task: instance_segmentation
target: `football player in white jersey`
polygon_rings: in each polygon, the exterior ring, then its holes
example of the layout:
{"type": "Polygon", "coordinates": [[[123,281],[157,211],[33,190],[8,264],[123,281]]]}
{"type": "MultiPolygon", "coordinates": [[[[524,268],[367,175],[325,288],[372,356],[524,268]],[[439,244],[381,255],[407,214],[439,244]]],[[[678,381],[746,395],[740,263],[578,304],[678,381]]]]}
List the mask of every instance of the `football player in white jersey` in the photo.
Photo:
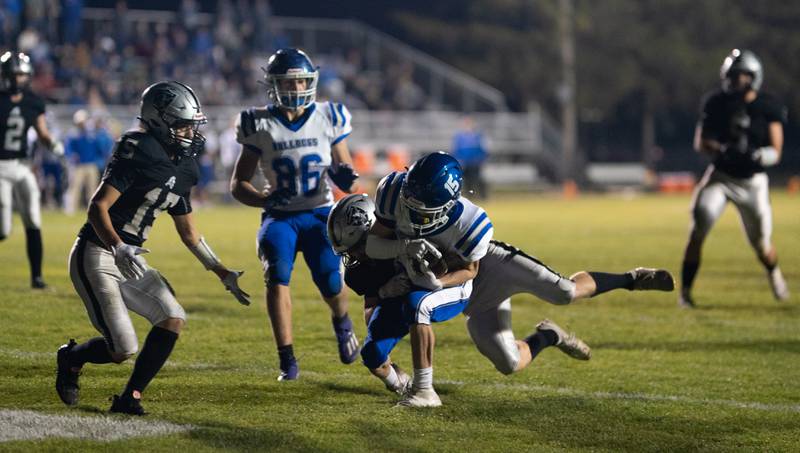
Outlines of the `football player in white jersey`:
{"type": "Polygon", "coordinates": [[[478,274],[479,260],[485,255],[493,233],[493,226],[484,210],[461,196],[462,173],[458,162],[446,153],[436,152],[424,156],[415,162],[407,172],[394,172],[382,179],[377,188],[377,220],[371,228],[366,244],[367,255],[374,259],[398,258],[406,270],[394,283],[406,287],[405,274],[411,281],[411,289],[404,298],[403,307],[410,329],[414,370],[413,385],[400,404],[410,406],[440,406],[441,402],[432,385],[432,358],[435,339],[431,323],[449,320],[463,311],[472,292],[472,279],[478,274]],[[437,277],[428,266],[428,262],[441,258],[440,250],[456,258],[447,272],[437,277]]]}
{"type": "MultiPolygon", "coordinates": [[[[549,319],[540,322],[533,333],[523,340],[516,340],[511,327],[511,296],[520,293],[529,293],[559,306],[616,289],[670,291],[675,288],[672,276],[665,270],[637,268],[623,274],[581,271],[567,279],[519,249],[499,241],[491,240],[473,283],[473,289],[464,312],[469,333],[479,351],[490,360],[501,373],[510,374],[525,368],[546,347],[555,346],[574,358],[585,360],[590,358],[590,349],[581,340],[566,332],[549,319]]],[[[403,277],[405,271],[392,259],[373,260],[366,256],[367,233],[376,222],[375,205],[366,194],[354,194],[341,199],[331,211],[328,223],[328,233],[335,251],[343,256],[346,267],[345,281],[356,293],[364,297],[368,333],[361,352],[364,365],[392,391],[402,394],[408,390],[410,379],[389,357],[391,350],[409,331],[409,322],[403,311],[403,298],[412,285],[403,277]]]]}
{"type": "Polygon", "coordinates": [[[264,270],[267,306],[278,351],[281,372],[278,380],[297,380],[299,369],[293,350],[291,316],[290,279],[297,251],[302,251],[315,283],[332,312],[332,321],[338,344],[340,360],[347,365],[357,359],[359,348],[347,310],[347,298],[344,289],[340,258],[334,253],[326,236],[326,220],[334,199],[329,180],[346,192],[350,191],[358,176],[353,169],[346,138],[352,130],[350,113],[342,104],[315,101],[318,71],[306,54],[298,49],[281,49],[271,56],[264,72],[271,105],[242,111],[237,122],[237,140],[243,147],[234,170],[231,183],[232,196],[246,205],[263,209],[261,228],[258,233],[258,251],[264,270]],[[251,181],[259,166],[268,184],[266,190],[257,189],[251,181]]]}

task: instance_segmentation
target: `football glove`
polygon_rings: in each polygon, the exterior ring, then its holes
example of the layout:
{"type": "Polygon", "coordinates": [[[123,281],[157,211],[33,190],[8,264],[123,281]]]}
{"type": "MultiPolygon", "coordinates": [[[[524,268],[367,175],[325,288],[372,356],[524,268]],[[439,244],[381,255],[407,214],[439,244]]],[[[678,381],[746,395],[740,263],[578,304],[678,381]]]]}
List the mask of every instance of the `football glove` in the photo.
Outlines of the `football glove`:
{"type": "Polygon", "coordinates": [[[339,163],[337,167],[329,167],[327,171],[328,175],[338,188],[344,191],[348,191],[359,176],[359,174],[354,170],[352,166],[346,163],[339,163]]]}
{"type": "Polygon", "coordinates": [[[403,254],[412,260],[421,262],[427,258],[429,261],[441,259],[442,255],[441,254],[432,243],[425,239],[413,239],[405,241],[405,247],[403,254]]]}
{"type": "Polygon", "coordinates": [[[149,250],[133,245],[122,243],[118,245],[112,246],[111,250],[114,257],[116,266],[117,266],[125,279],[138,279],[142,278],[147,270],[147,265],[145,260],[139,255],[149,253],[149,250]]]}
{"type": "Polygon", "coordinates": [[[245,271],[239,271],[229,270],[225,278],[221,280],[224,285],[226,290],[230,292],[237,300],[241,305],[250,305],[249,294],[243,291],[239,286],[238,279],[245,271]]]}
{"type": "Polygon", "coordinates": [[[780,159],[780,155],[776,148],[770,146],[766,146],[755,149],[751,155],[752,160],[764,167],[768,167],[776,165],[780,159]]]}
{"type": "Polygon", "coordinates": [[[295,191],[285,188],[279,188],[272,191],[266,198],[264,202],[264,209],[269,211],[277,207],[280,207],[288,205],[292,197],[296,195],[295,191]]]}
{"type": "Polygon", "coordinates": [[[421,266],[412,266],[411,269],[406,269],[412,284],[433,291],[435,291],[443,288],[442,283],[430,269],[425,261],[421,266]]]}
{"type": "Polygon", "coordinates": [[[57,141],[52,142],[50,150],[54,155],[59,156],[59,157],[64,155],[65,153],[65,148],[63,142],[59,140],[55,140],[57,141]]]}
{"type": "Polygon", "coordinates": [[[389,299],[405,295],[411,290],[411,281],[406,273],[399,273],[387,281],[384,285],[379,288],[378,295],[381,299],[389,299]]]}

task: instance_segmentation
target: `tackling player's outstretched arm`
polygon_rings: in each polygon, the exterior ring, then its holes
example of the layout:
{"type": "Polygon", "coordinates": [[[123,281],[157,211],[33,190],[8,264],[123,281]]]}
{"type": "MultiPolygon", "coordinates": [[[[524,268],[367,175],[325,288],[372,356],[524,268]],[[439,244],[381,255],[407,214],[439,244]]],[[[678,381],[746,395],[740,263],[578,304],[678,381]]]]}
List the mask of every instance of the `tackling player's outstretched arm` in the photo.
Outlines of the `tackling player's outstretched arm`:
{"type": "Polygon", "coordinates": [[[242,305],[250,305],[249,295],[238,287],[238,277],[243,274],[243,271],[236,271],[227,269],[217,257],[196,228],[191,213],[181,215],[173,215],[172,217],[177,231],[182,241],[190,251],[194,254],[207,270],[213,271],[220,279],[223,283],[226,289],[231,292],[234,296],[242,305]]]}
{"type": "Polygon", "coordinates": [[[463,268],[453,271],[447,273],[438,278],[443,288],[444,287],[451,287],[459,285],[473,279],[477,276],[479,268],[479,261],[476,261],[466,264],[463,268]]]}
{"type": "Polygon", "coordinates": [[[232,196],[242,203],[246,205],[259,208],[264,207],[267,197],[254,186],[251,181],[257,168],[260,157],[255,153],[247,150],[243,148],[236,163],[234,168],[230,185],[230,189],[232,196]]]}

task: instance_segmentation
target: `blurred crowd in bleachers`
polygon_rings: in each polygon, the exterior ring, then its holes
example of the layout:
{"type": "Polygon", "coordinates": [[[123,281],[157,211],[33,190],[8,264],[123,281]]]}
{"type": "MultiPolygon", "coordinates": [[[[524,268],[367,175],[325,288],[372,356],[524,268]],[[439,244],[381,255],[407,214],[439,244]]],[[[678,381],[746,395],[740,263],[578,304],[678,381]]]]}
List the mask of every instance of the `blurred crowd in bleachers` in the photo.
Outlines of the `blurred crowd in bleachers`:
{"type": "MultiPolygon", "coordinates": [[[[173,79],[185,81],[196,89],[205,105],[234,105],[266,102],[258,82],[267,57],[277,48],[294,45],[282,30],[280,21],[273,18],[268,0],[220,0],[212,13],[201,12],[196,0],[183,0],[178,11],[151,11],[144,14],[130,14],[124,0],[118,1],[114,10],[93,9],[91,15],[81,0],[0,0],[0,48],[15,48],[30,55],[35,69],[32,89],[52,102],[79,105],[129,104],[137,102],[142,88],[156,80],[173,79]]],[[[413,79],[413,65],[395,61],[380,70],[367,71],[362,48],[344,43],[327,54],[310,54],[321,69],[319,88],[321,97],[346,102],[351,108],[416,110],[426,107],[426,96],[413,79]]]]}

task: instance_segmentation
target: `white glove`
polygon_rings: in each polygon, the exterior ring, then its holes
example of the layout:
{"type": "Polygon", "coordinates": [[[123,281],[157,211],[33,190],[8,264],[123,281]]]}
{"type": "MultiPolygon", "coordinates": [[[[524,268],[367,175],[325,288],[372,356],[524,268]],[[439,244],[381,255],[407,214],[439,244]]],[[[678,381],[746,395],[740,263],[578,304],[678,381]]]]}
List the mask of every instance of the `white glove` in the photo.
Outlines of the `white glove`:
{"type": "Polygon", "coordinates": [[[112,246],[111,250],[115,260],[115,264],[126,279],[138,279],[142,278],[147,270],[147,266],[146,262],[140,255],[145,253],[149,253],[149,250],[133,245],[122,243],[116,246],[112,246]]]}
{"type": "Polygon", "coordinates": [[[764,146],[766,147],[761,147],[754,150],[751,157],[752,157],[753,161],[758,163],[764,167],[768,167],[776,165],[780,159],[780,155],[777,149],[771,146],[764,146]]]}
{"type": "Polygon", "coordinates": [[[441,282],[429,268],[427,262],[423,260],[418,266],[411,265],[411,263],[407,266],[403,263],[410,280],[415,285],[433,291],[444,288],[441,282]]]}
{"type": "Polygon", "coordinates": [[[399,273],[393,277],[382,286],[381,287],[378,292],[378,296],[382,299],[389,299],[405,295],[410,291],[411,283],[406,273],[399,273]]]}
{"type": "Polygon", "coordinates": [[[57,156],[63,156],[65,152],[65,149],[63,144],[64,143],[59,140],[53,142],[51,146],[50,151],[57,156]]]}
{"type": "Polygon", "coordinates": [[[239,271],[229,270],[227,276],[221,280],[225,287],[237,300],[241,305],[250,305],[249,294],[243,291],[238,284],[238,279],[245,271],[239,271]]]}
{"type": "Polygon", "coordinates": [[[412,260],[420,262],[424,261],[427,255],[433,255],[434,259],[440,259],[442,255],[441,254],[432,243],[425,239],[414,239],[410,240],[406,240],[404,254],[412,260]]]}

